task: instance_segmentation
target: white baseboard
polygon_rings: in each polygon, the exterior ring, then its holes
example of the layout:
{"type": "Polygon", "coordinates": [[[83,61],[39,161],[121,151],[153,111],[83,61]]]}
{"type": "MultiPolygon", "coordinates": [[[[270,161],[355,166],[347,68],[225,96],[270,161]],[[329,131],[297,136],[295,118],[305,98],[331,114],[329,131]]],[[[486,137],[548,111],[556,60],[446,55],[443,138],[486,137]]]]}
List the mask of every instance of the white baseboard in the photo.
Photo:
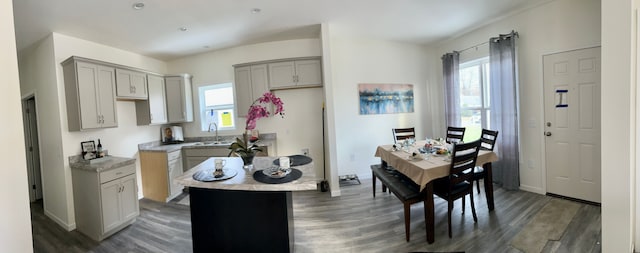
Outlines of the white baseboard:
{"type": "Polygon", "coordinates": [[[336,197],[341,196],[341,191],[339,190],[331,190],[331,197],[336,197]]]}
{"type": "Polygon", "coordinates": [[[518,188],[521,190],[535,193],[543,195],[546,195],[546,192],[541,189],[542,188],[528,186],[524,185],[522,185],[518,188]]]}
{"type": "Polygon", "coordinates": [[[64,229],[68,231],[71,231],[76,229],[76,225],[75,222],[71,224],[68,224],[66,223],[61,219],[52,213],[45,209],[44,211],[45,215],[51,219],[64,229]]]}

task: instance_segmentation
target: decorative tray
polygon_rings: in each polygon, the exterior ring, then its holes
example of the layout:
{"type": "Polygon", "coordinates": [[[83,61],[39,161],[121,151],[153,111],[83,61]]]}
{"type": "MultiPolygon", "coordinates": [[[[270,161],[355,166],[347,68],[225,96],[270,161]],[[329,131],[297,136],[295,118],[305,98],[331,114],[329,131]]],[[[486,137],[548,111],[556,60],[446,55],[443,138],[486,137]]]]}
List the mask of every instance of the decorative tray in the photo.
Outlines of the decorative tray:
{"type": "Polygon", "coordinates": [[[237,173],[238,173],[236,169],[228,168],[223,168],[223,172],[222,176],[216,177],[215,178],[214,173],[215,169],[205,169],[197,171],[193,176],[193,179],[199,181],[206,182],[219,181],[229,179],[237,175],[237,173]]]}

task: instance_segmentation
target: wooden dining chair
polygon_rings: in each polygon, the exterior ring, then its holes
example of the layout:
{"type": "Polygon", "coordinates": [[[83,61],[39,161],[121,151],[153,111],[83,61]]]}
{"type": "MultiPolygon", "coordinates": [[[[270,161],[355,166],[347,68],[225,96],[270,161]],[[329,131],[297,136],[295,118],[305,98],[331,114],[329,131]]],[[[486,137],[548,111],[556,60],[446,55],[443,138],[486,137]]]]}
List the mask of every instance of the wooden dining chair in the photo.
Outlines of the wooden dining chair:
{"type": "Polygon", "coordinates": [[[413,138],[415,138],[415,128],[413,127],[409,128],[394,128],[392,129],[395,143],[398,143],[398,141],[402,141],[406,139],[413,138]]]}
{"type": "Polygon", "coordinates": [[[466,128],[462,127],[454,127],[450,126],[447,128],[446,141],[448,143],[458,143],[463,141],[464,136],[466,128]]]}
{"type": "Polygon", "coordinates": [[[451,213],[453,209],[453,205],[454,201],[469,195],[474,222],[477,222],[477,218],[473,198],[473,173],[464,173],[464,171],[474,168],[476,163],[478,153],[480,149],[481,141],[477,140],[473,142],[460,144],[454,144],[450,167],[448,176],[434,180],[434,194],[448,202],[448,223],[449,237],[452,238],[451,225],[451,213]]]}
{"type": "MultiPolygon", "coordinates": [[[[481,145],[480,149],[482,150],[493,151],[495,146],[496,141],[498,136],[498,131],[495,131],[486,129],[482,129],[481,138],[481,145]]],[[[483,166],[475,166],[474,169],[474,181],[476,182],[478,195],[480,192],[479,180],[485,178],[485,172],[483,166]]]]}

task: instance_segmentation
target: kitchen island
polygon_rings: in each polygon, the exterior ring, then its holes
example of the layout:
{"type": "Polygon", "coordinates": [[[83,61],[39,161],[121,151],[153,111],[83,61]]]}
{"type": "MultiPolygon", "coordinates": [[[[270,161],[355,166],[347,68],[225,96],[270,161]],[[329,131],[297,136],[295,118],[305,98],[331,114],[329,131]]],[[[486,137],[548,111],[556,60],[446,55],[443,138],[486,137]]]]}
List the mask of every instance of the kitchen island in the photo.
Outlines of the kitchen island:
{"type": "Polygon", "coordinates": [[[317,180],[312,162],[308,164],[292,167],[301,171],[303,175],[298,179],[287,183],[277,184],[268,184],[259,182],[254,179],[253,173],[269,167],[277,157],[255,157],[253,169],[243,169],[241,157],[213,157],[189,170],[174,180],[189,188],[190,205],[192,226],[193,252],[294,252],[294,233],[292,195],[292,191],[305,191],[317,189],[317,180]],[[237,173],[234,177],[221,181],[203,182],[193,179],[193,175],[200,170],[211,170],[214,166],[214,159],[223,159],[227,160],[225,167],[237,173]]]}

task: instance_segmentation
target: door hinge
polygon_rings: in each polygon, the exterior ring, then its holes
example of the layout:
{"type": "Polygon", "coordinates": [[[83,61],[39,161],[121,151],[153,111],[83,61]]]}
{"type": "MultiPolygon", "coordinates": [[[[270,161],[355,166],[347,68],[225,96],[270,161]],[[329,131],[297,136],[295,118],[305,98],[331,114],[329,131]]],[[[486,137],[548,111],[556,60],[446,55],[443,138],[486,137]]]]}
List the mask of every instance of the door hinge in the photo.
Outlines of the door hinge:
{"type": "Polygon", "coordinates": [[[31,112],[30,111],[27,107],[25,110],[25,111],[27,114],[31,112]]]}
{"type": "Polygon", "coordinates": [[[30,153],[31,152],[33,151],[33,147],[31,145],[29,148],[30,153]]]}
{"type": "Polygon", "coordinates": [[[36,185],[34,185],[36,184],[32,185],[32,189],[35,190],[36,190],[36,185]]]}

